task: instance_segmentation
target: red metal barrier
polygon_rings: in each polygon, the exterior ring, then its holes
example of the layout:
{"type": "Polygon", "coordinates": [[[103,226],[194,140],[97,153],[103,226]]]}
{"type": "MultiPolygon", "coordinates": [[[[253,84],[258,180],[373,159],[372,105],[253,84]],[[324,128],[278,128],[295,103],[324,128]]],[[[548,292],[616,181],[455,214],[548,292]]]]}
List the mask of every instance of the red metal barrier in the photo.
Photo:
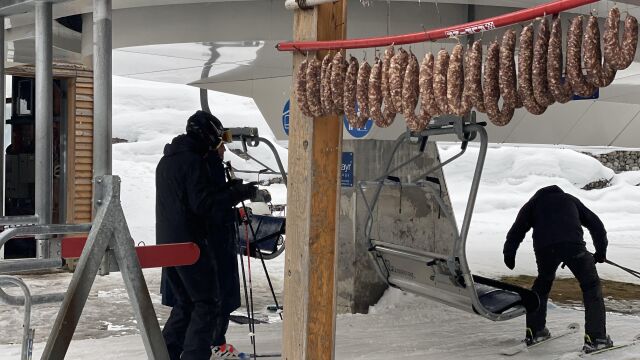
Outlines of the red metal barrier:
{"type": "Polygon", "coordinates": [[[557,0],[530,8],[523,9],[510,13],[486,19],[448,27],[408,34],[331,41],[316,41],[284,42],[280,43],[275,47],[280,51],[305,51],[351,49],[382,47],[393,45],[402,45],[442,39],[455,36],[460,36],[492,30],[530,20],[547,15],[555,14],[581,6],[596,2],[599,0],[557,0]]]}
{"type": "MultiPolygon", "coordinates": [[[[170,244],[143,246],[139,246],[135,248],[140,264],[142,268],[169,267],[174,266],[192,265],[198,260],[200,253],[199,247],[194,243],[178,243],[174,244],[170,244]]],[[[86,237],[67,237],[62,240],[62,258],[66,259],[79,258],[81,254],[87,239],[86,237]]]]}

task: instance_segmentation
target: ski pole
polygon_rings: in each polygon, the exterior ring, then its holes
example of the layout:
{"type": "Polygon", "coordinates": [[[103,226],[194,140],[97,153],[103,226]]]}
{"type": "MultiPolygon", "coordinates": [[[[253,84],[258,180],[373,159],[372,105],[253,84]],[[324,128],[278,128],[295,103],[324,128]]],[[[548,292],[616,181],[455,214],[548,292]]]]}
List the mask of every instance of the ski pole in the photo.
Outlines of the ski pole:
{"type": "Polygon", "coordinates": [[[638,278],[640,278],[640,272],[637,271],[623,266],[613,262],[609,260],[605,260],[605,263],[617,267],[626,272],[638,278]]]}

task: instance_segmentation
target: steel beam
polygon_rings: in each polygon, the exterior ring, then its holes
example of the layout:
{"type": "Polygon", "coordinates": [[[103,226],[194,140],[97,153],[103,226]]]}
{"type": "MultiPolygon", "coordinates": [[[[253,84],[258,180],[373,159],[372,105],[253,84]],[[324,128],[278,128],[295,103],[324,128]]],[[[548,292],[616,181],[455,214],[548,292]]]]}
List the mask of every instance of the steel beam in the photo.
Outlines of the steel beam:
{"type": "Polygon", "coordinates": [[[0,216],[4,216],[5,212],[4,211],[4,193],[5,185],[4,187],[5,164],[5,144],[4,140],[5,136],[5,84],[5,71],[4,67],[5,61],[4,44],[5,40],[4,21],[5,17],[0,15],[0,24],[3,24],[2,31],[0,31],[0,43],[2,46],[0,53],[0,64],[2,65],[0,68],[0,93],[2,96],[2,106],[0,106],[0,118],[2,121],[2,126],[0,126],[0,216]]]}
{"type": "MultiPolygon", "coordinates": [[[[51,2],[37,1],[35,5],[35,21],[36,37],[35,41],[36,63],[36,74],[35,79],[36,85],[35,154],[35,212],[38,217],[38,224],[50,224],[52,219],[52,149],[53,135],[52,116],[53,86],[52,63],[52,6],[51,2]]],[[[46,238],[37,240],[37,258],[49,258],[49,242],[46,238]]]]}
{"type": "MultiPolygon", "coordinates": [[[[5,202],[4,198],[5,180],[5,144],[4,140],[5,136],[5,99],[5,70],[4,66],[5,62],[4,44],[5,40],[4,21],[4,16],[0,15],[0,24],[2,24],[2,31],[0,31],[0,43],[2,46],[0,52],[0,64],[2,65],[0,68],[0,94],[2,94],[2,106],[0,106],[0,119],[2,120],[2,124],[0,127],[0,217],[3,217],[5,213],[4,206],[5,202]]],[[[0,249],[0,259],[4,259],[4,249],[0,249]]]]}
{"type": "Polygon", "coordinates": [[[94,77],[94,108],[93,173],[94,177],[112,174],[112,151],[111,147],[112,127],[112,14],[112,0],[94,0],[93,25],[93,36],[94,44],[93,55],[94,77]]]}

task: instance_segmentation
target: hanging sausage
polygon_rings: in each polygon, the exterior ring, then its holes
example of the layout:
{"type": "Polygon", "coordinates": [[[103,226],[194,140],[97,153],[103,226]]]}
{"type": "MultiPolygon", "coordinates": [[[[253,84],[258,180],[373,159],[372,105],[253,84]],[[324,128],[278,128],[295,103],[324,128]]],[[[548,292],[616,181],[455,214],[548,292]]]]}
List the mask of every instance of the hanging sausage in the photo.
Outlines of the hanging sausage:
{"type": "Polygon", "coordinates": [[[604,53],[605,63],[609,64],[614,70],[623,70],[630,66],[634,59],[638,43],[638,22],[635,17],[628,14],[625,20],[623,40],[621,46],[619,40],[619,32],[620,12],[618,8],[614,7],[609,12],[605,27],[604,40],[604,53]]]}
{"type": "Polygon", "coordinates": [[[332,63],[331,85],[332,97],[335,111],[338,115],[342,115],[344,112],[344,90],[345,78],[348,65],[344,58],[342,52],[338,51],[334,57],[332,63]]]}
{"type": "Polygon", "coordinates": [[[356,97],[357,100],[359,113],[358,118],[356,125],[357,128],[363,128],[370,116],[369,105],[368,93],[369,89],[369,82],[371,71],[371,67],[366,60],[360,65],[358,72],[357,84],[356,97]]]}
{"type": "Polygon", "coordinates": [[[546,107],[538,103],[534,95],[532,80],[533,50],[533,24],[529,24],[523,28],[520,37],[520,46],[518,60],[518,93],[527,111],[534,115],[540,115],[546,111],[546,107]]]}
{"type": "Polygon", "coordinates": [[[314,57],[308,62],[306,74],[306,89],[307,103],[309,110],[314,117],[320,117],[324,115],[321,103],[320,83],[321,81],[321,62],[314,57]]]}
{"type": "Polygon", "coordinates": [[[358,61],[355,57],[351,56],[349,60],[347,72],[345,77],[344,90],[344,102],[343,100],[345,116],[352,127],[357,128],[358,116],[356,106],[356,102],[357,82],[359,65],[358,61]]]}
{"type": "Polygon", "coordinates": [[[422,100],[421,101],[426,110],[431,116],[435,116],[443,114],[437,103],[434,90],[434,74],[435,60],[432,53],[427,53],[422,62],[420,72],[420,92],[422,100]]]}
{"type": "Polygon", "coordinates": [[[470,85],[470,94],[473,105],[478,112],[485,113],[486,111],[484,100],[484,96],[482,84],[482,55],[483,49],[480,41],[475,41],[470,49],[469,60],[469,65],[466,71],[469,75],[470,85]]]}
{"type": "Polygon", "coordinates": [[[573,93],[570,83],[563,76],[563,57],[562,34],[562,29],[561,20],[559,17],[554,19],[550,36],[547,60],[547,79],[551,93],[556,101],[563,104],[571,100],[573,93]]]}
{"type": "Polygon", "coordinates": [[[568,33],[567,56],[567,65],[566,69],[568,82],[570,83],[574,93],[582,97],[591,97],[597,89],[597,88],[588,82],[582,71],[582,50],[581,52],[583,36],[583,16],[578,16],[572,19],[568,33]]]}
{"type": "Polygon", "coordinates": [[[512,118],[514,114],[515,107],[506,103],[502,104],[504,108],[500,109],[498,104],[500,96],[499,80],[501,71],[500,66],[500,46],[498,42],[494,41],[489,46],[486,61],[484,67],[484,80],[483,84],[484,102],[487,112],[488,117],[492,123],[498,126],[503,126],[508,124],[512,118]]]}
{"type": "Polygon", "coordinates": [[[313,115],[309,109],[307,101],[306,86],[306,80],[307,76],[306,73],[308,62],[307,58],[300,63],[297,73],[296,72],[294,91],[298,106],[300,110],[304,115],[308,117],[312,117],[313,115]]]}
{"type": "Polygon", "coordinates": [[[448,112],[461,117],[462,97],[464,82],[464,71],[463,67],[464,55],[464,48],[461,44],[457,44],[452,51],[449,61],[449,64],[447,72],[447,94],[448,112]]]}
{"type": "Polygon", "coordinates": [[[522,101],[519,96],[517,90],[517,79],[515,61],[514,57],[516,42],[516,35],[514,30],[508,29],[503,36],[499,57],[500,61],[499,64],[499,83],[500,93],[503,99],[503,102],[509,107],[518,108],[522,107],[522,101]]]}
{"type": "Polygon", "coordinates": [[[329,52],[323,59],[321,69],[321,84],[320,88],[321,98],[321,103],[323,111],[325,115],[331,115],[335,113],[332,96],[331,87],[332,61],[332,57],[329,52]]]}
{"type": "Polygon", "coordinates": [[[393,107],[397,113],[403,113],[403,103],[402,94],[404,78],[409,59],[409,55],[402,47],[392,58],[390,62],[389,79],[389,86],[393,107]]]}
{"type": "Polygon", "coordinates": [[[411,52],[409,59],[404,78],[402,95],[403,101],[403,114],[405,118],[407,126],[411,131],[417,132],[424,129],[430,119],[425,107],[421,106],[418,116],[415,113],[415,109],[418,104],[418,100],[420,92],[420,67],[417,59],[415,55],[411,52]]]}
{"type": "Polygon", "coordinates": [[[461,117],[469,113],[473,106],[473,100],[471,96],[472,88],[472,82],[470,69],[471,55],[471,46],[464,52],[464,72],[463,87],[460,112],[461,117]]]}
{"type": "Polygon", "coordinates": [[[547,60],[550,37],[549,24],[547,19],[545,16],[540,23],[538,29],[533,52],[532,78],[533,88],[533,92],[536,102],[542,106],[548,107],[553,104],[555,100],[550,90],[548,81],[547,60]]]}
{"type": "Polygon", "coordinates": [[[434,68],[434,81],[433,88],[436,102],[442,114],[448,114],[449,112],[447,94],[447,76],[450,56],[446,50],[443,49],[438,52],[434,68]]]}
{"type": "Polygon", "coordinates": [[[372,118],[377,126],[383,127],[385,126],[380,125],[385,123],[382,111],[383,98],[381,85],[382,79],[382,60],[376,58],[372,67],[369,79],[368,98],[369,110],[371,118],[372,118]]]}
{"type": "Polygon", "coordinates": [[[617,71],[610,66],[606,61],[602,63],[603,58],[601,49],[600,34],[598,22],[598,18],[594,16],[590,16],[588,20],[586,29],[583,40],[584,61],[584,65],[586,72],[588,82],[596,87],[605,87],[611,84],[615,77],[617,71]]]}

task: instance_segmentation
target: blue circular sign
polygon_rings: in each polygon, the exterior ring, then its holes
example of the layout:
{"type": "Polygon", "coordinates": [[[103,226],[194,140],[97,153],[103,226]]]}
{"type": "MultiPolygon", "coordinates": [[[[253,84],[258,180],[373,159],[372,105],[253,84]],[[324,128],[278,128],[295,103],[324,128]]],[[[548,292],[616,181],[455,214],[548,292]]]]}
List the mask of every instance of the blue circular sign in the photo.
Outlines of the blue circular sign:
{"type": "Polygon", "coordinates": [[[289,134],[289,127],[290,107],[290,100],[287,100],[284,106],[282,117],[283,130],[288,137],[289,134]]]}
{"type": "MultiPolygon", "coordinates": [[[[373,126],[374,121],[370,118],[366,121],[365,125],[361,128],[355,128],[350,125],[346,116],[347,115],[343,116],[343,122],[346,129],[349,133],[349,134],[355,138],[362,138],[366,136],[369,132],[373,126]]],[[[356,106],[356,110],[357,112],[357,108],[356,106]]]]}

